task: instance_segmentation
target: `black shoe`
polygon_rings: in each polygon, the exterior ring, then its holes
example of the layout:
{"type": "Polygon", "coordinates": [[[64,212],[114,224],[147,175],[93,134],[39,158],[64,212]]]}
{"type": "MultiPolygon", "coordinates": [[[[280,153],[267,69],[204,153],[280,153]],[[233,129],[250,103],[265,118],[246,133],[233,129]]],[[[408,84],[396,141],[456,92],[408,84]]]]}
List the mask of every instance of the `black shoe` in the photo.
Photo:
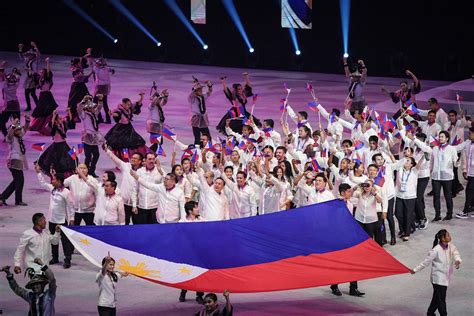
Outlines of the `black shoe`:
{"type": "Polygon", "coordinates": [[[391,244],[392,246],[396,244],[396,238],[394,237],[392,237],[390,242],[390,246],[391,244]]]}
{"type": "Polygon", "coordinates": [[[49,261],[49,265],[53,265],[59,263],[59,260],[56,258],[54,258],[49,261]]]}
{"type": "Polygon", "coordinates": [[[366,294],[362,292],[361,292],[357,289],[351,289],[349,293],[349,295],[359,297],[361,297],[366,294]]]}
{"type": "Polygon", "coordinates": [[[442,219],[444,220],[442,221],[451,220],[452,219],[452,215],[448,215],[442,219]]]}
{"type": "Polygon", "coordinates": [[[0,206],[4,205],[2,206],[8,206],[8,205],[5,199],[0,199],[0,206]]]}
{"type": "Polygon", "coordinates": [[[64,259],[63,268],[65,269],[69,269],[71,266],[71,259],[64,258],[66,259],[64,259]]]}
{"type": "Polygon", "coordinates": [[[23,202],[19,202],[14,204],[17,206],[27,206],[29,205],[23,202]]]}
{"type": "Polygon", "coordinates": [[[404,232],[400,231],[398,235],[398,237],[402,238],[400,237],[404,236],[404,232]]]}
{"type": "Polygon", "coordinates": [[[181,293],[179,297],[179,302],[185,302],[186,300],[186,291],[181,291],[181,293]]]}
{"type": "Polygon", "coordinates": [[[432,221],[432,222],[436,222],[441,220],[441,217],[440,216],[436,216],[432,221]]]}
{"type": "Polygon", "coordinates": [[[456,198],[457,194],[458,193],[453,192],[452,194],[452,198],[456,198]]]}
{"type": "Polygon", "coordinates": [[[342,296],[342,294],[338,287],[332,288],[331,286],[332,294],[338,296],[342,296]]]}
{"type": "Polygon", "coordinates": [[[427,196],[433,196],[434,195],[433,191],[429,191],[431,192],[427,193],[427,196]]]}
{"type": "Polygon", "coordinates": [[[196,298],[196,302],[199,304],[204,305],[204,301],[202,296],[197,296],[196,298]]]}

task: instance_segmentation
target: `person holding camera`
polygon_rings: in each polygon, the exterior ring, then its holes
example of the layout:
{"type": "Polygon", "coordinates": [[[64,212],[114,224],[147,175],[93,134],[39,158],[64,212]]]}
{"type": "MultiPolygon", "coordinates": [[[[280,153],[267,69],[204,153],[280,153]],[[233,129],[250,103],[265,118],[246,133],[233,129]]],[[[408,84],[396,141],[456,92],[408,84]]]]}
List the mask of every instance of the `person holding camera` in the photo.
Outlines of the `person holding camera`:
{"type": "Polygon", "coordinates": [[[352,196],[358,198],[354,217],[370,238],[374,238],[375,231],[378,226],[378,219],[377,210],[381,208],[377,204],[381,204],[383,200],[377,188],[375,188],[372,180],[367,180],[357,186],[352,196]]]}
{"type": "Polygon", "coordinates": [[[16,118],[8,130],[6,141],[8,143],[9,151],[7,159],[7,166],[12,174],[13,180],[8,186],[0,195],[0,205],[7,205],[6,201],[14,191],[15,193],[15,205],[20,206],[27,206],[27,204],[23,202],[22,194],[24,183],[24,177],[23,170],[27,170],[28,166],[25,153],[27,153],[23,142],[23,138],[29,128],[30,120],[29,116],[25,114],[25,125],[21,127],[20,119],[16,118]]]}
{"type": "Polygon", "coordinates": [[[97,103],[93,102],[93,97],[87,94],[78,105],[77,108],[78,113],[83,125],[83,129],[81,139],[84,146],[85,162],[84,162],[88,169],[90,175],[96,178],[98,177],[95,173],[97,163],[100,157],[99,146],[104,143],[104,138],[99,130],[99,120],[97,116],[101,111],[103,104],[103,98],[105,97],[99,94],[96,95],[97,103]]]}

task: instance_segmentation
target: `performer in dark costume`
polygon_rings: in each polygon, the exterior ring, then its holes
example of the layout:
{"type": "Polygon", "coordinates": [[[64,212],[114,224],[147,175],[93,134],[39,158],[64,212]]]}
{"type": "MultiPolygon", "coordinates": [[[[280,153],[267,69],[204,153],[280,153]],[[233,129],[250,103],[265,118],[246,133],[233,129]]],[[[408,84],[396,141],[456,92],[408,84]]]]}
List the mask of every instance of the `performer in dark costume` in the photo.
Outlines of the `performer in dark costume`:
{"type": "MultiPolygon", "coordinates": [[[[412,78],[413,82],[410,87],[407,81],[403,80],[400,84],[400,89],[394,92],[389,92],[383,85],[381,89],[383,93],[392,99],[395,104],[399,102],[401,103],[400,108],[393,116],[394,119],[398,119],[403,111],[405,111],[408,106],[406,103],[410,99],[416,106],[416,102],[415,95],[421,91],[421,84],[417,77],[409,70],[406,70],[406,75],[412,78]]],[[[412,115],[415,120],[421,120],[418,114],[412,115]]]]}
{"type": "Polygon", "coordinates": [[[105,136],[107,145],[112,149],[115,155],[125,162],[123,150],[128,150],[128,156],[130,157],[135,153],[141,153],[144,157],[148,149],[145,144],[145,140],[135,131],[132,125],[133,115],[138,115],[141,111],[141,109],[144,93],[140,93],[140,99],[133,104],[129,98],[123,98],[122,101],[111,115],[117,124],[111,128],[105,136]]]}
{"type": "Polygon", "coordinates": [[[20,58],[25,61],[25,69],[27,73],[24,83],[25,100],[27,104],[26,112],[31,110],[31,104],[30,95],[33,100],[36,106],[38,105],[38,98],[36,95],[36,90],[38,83],[39,79],[39,75],[37,72],[37,60],[40,55],[39,49],[33,40],[30,44],[32,48],[27,51],[24,51],[24,44],[18,44],[19,54],[20,58]]]}
{"type": "Polygon", "coordinates": [[[67,126],[72,116],[70,112],[68,118],[62,118],[54,109],[52,116],[52,120],[50,124],[52,139],[53,137],[53,143],[42,153],[37,162],[41,169],[46,175],[51,176],[50,170],[54,169],[56,173],[63,173],[66,179],[75,172],[77,165],[77,159],[75,160],[69,155],[70,147],[66,142],[67,126]]]}
{"type": "Polygon", "coordinates": [[[191,106],[191,116],[190,120],[193,131],[194,139],[194,144],[202,146],[201,141],[201,135],[207,135],[210,139],[211,137],[209,129],[209,123],[206,106],[206,101],[208,97],[212,94],[212,83],[209,81],[204,82],[207,86],[207,92],[203,94],[203,87],[195,77],[194,79],[194,85],[192,91],[188,97],[188,101],[191,106]]]}
{"type": "MultiPolygon", "coordinates": [[[[149,115],[146,124],[146,129],[148,133],[153,134],[160,134],[161,136],[163,126],[165,119],[163,108],[167,103],[169,95],[167,89],[163,89],[162,91],[158,93],[157,88],[154,81],[151,90],[152,94],[150,98],[151,101],[148,107],[149,111],[149,115]]],[[[158,142],[154,142],[149,148],[155,152],[158,148],[158,142]]]]}
{"type": "Polygon", "coordinates": [[[7,130],[6,125],[11,116],[14,120],[15,119],[20,117],[20,105],[18,100],[17,91],[19,84],[21,74],[17,68],[13,68],[11,73],[0,77],[0,81],[4,81],[2,92],[3,99],[4,103],[3,106],[0,106],[0,124],[2,131],[2,133],[6,138],[7,134],[7,130]]]}
{"type": "Polygon", "coordinates": [[[49,57],[45,59],[46,64],[46,68],[41,70],[39,76],[40,74],[39,85],[40,93],[37,107],[33,110],[32,117],[34,118],[30,127],[30,131],[37,131],[46,136],[51,136],[51,131],[50,124],[52,117],[53,112],[58,106],[51,91],[53,84],[53,74],[51,70],[50,62],[49,57]]]}
{"type": "Polygon", "coordinates": [[[72,119],[70,120],[68,128],[71,129],[75,129],[76,123],[80,121],[77,111],[77,104],[83,100],[84,96],[89,95],[89,92],[86,84],[89,78],[92,74],[92,72],[87,75],[84,74],[84,69],[88,67],[90,63],[92,49],[88,48],[85,55],[83,57],[75,58],[71,61],[71,65],[70,69],[72,73],[73,79],[70,90],[68,101],[68,107],[70,110],[72,115],[72,119]]]}
{"type": "MultiPolygon", "coordinates": [[[[95,59],[93,69],[95,82],[94,93],[94,103],[98,103],[97,95],[102,95],[103,99],[103,107],[105,115],[105,124],[111,124],[110,112],[108,104],[108,96],[110,93],[111,87],[110,74],[115,74],[115,70],[109,67],[105,58],[102,57],[95,59]]],[[[98,117],[99,123],[104,123],[104,120],[100,111],[99,110],[98,117]]]]}
{"type": "Polygon", "coordinates": [[[363,60],[359,60],[356,66],[355,71],[351,73],[347,57],[344,57],[344,69],[346,77],[349,79],[349,91],[348,98],[351,102],[350,111],[353,116],[356,110],[360,113],[362,113],[364,108],[367,104],[363,95],[363,89],[366,83],[367,79],[367,69],[363,60]]]}
{"type": "Polygon", "coordinates": [[[93,98],[89,95],[85,96],[81,103],[79,103],[77,109],[83,125],[83,129],[81,139],[84,146],[85,160],[84,162],[88,169],[88,173],[95,178],[99,177],[95,173],[97,163],[100,157],[99,148],[104,142],[104,138],[99,129],[99,121],[97,115],[101,111],[103,103],[103,96],[99,94],[96,95],[97,103],[93,103],[93,98]]]}
{"type": "MultiPolygon", "coordinates": [[[[250,118],[250,112],[247,111],[246,107],[248,100],[247,98],[253,96],[252,87],[249,80],[249,74],[245,72],[243,74],[245,82],[243,87],[240,83],[235,83],[232,85],[233,91],[230,90],[226,83],[226,77],[221,77],[222,85],[223,83],[224,93],[229,101],[231,102],[232,106],[226,113],[219,123],[215,128],[222,134],[226,135],[225,129],[226,127],[226,120],[230,118],[229,111],[233,111],[236,115],[234,116],[238,117],[238,109],[241,105],[244,111],[243,115],[250,118]]],[[[243,125],[242,118],[237,118],[231,120],[230,128],[235,132],[241,134],[243,125]]],[[[253,117],[253,120],[258,127],[261,127],[261,123],[257,118],[253,117]]]]}

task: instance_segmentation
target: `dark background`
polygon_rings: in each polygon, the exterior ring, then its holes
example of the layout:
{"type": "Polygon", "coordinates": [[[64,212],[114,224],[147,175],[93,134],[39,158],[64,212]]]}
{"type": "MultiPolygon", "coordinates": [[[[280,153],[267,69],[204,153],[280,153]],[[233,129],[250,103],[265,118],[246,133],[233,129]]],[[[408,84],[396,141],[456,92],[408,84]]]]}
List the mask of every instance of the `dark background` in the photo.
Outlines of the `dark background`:
{"type": "MultiPolygon", "coordinates": [[[[249,55],[247,47],[231,20],[220,0],[207,0],[207,25],[193,25],[210,48],[206,53],[199,44],[163,1],[124,0],[123,3],[164,46],[159,48],[105,0],[79,0],[75,2],[120,40],[117,46],[77,14],[60,1],[0,1],[0,50],[14,51],[19,42],[27,44],[32,40],[36,41],[42,53],[51,54],[82,55],[87,47],[93,47],[95,55],[103,54],[107,57],[180,63],[207,64],[223,66],[312,71],[330,73],[342,73],[342,36],[338,0],[313,0],[313,30],[296,30],[302,56],[296,58],[288,30],[280,27],[280,0],[233,0],[256,53],[249,55]]],[[[400,1],[353,0],[351,8],[349,51],[354,62],[359,58],[365,59],[370,75],[387,76],[402,76],[404,69],[409,68],[420,77],[425,79],[460,80],[470,77],[473,73],[473,6],[471,2],[418,0],[400,1]]],[[[190,0],[177,0],[188,19],[190,8],[190,0]]]]}

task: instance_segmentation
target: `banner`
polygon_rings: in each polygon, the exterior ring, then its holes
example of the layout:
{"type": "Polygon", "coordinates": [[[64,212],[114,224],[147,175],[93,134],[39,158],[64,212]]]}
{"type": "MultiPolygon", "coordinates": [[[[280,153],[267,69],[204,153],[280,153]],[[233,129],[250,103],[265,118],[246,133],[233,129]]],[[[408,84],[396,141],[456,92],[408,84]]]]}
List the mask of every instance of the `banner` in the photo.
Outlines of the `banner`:
{"type": "Polygon", "coordinates": [[[277,291],[313,287],[380,277],[410,272],[408,268],[404,266],[371,239],[354,219],[343,202],[336,200],[300,208],[247,218],[224,221],[146,225],[102,226],[70,226],[61,228],[78,251],[98,268],[103,258],[109,253],[116,261],[116,269],[127,272],[149,281],[180,289],[208,292],[222,292],[227,289],[234,293],[277,291]]]}
{"type": "Polygon", "coordinates": [[[281,27],[288,28],[312,29],[312,0],[281,0],[281,27]]]}
{"type": "Polygon", "coordinates": [[[191,11],[190,9],[191,15],[191,20],[196,24],[206,24],[206,0],[191,0],[191,11]]]}

